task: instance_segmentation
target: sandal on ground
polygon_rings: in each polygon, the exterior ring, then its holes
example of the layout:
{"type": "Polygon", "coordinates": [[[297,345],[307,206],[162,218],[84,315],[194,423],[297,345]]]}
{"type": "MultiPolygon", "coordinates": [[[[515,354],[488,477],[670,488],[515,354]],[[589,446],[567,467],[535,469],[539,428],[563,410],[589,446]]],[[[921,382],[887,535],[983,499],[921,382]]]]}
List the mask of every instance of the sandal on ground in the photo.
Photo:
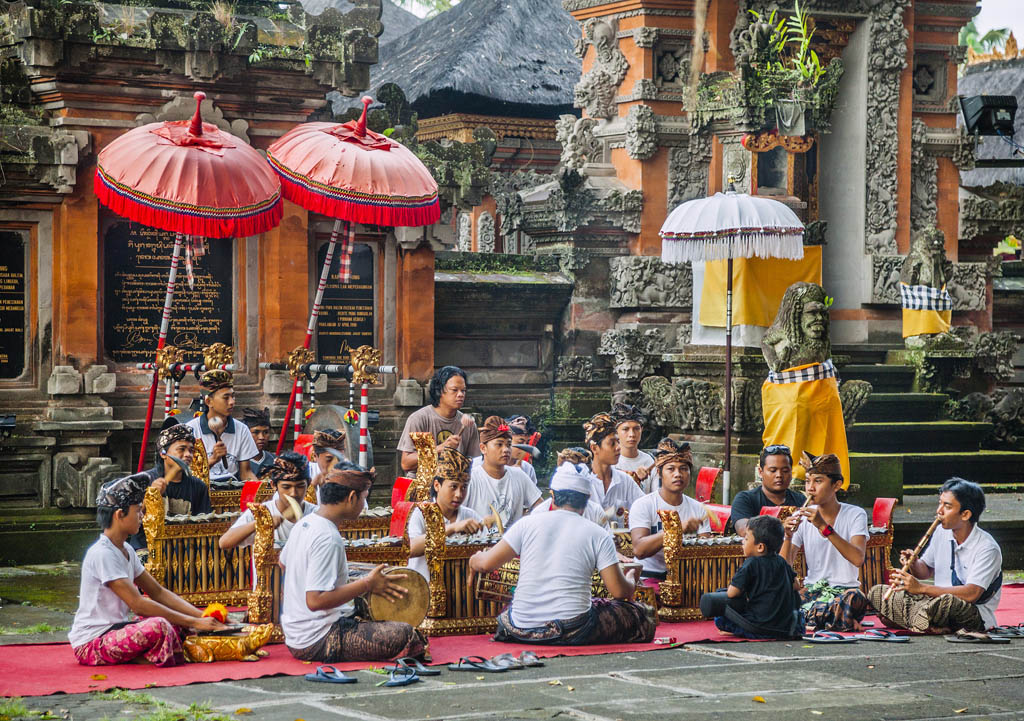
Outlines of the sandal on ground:
{"type": "Polygon", "coordinates": [[[1013,639],[1018,638],[1024,638],[1024,629],[1019,626],[997,626],[992,628],[988,629],[987,633],[992,637],[1013,639]]]}
{"type": "Polygon", "coordinates": [[[385,670],[389,672],[396,671],[401,667],[405,667],[413,669],[418,676],[437,676],[441,675],[441,670],[429,668],[425,666],[418,660],[412,657],[404,657],[396,660],[394,666],[385,667],[385,670]]]}
{"type": "Polygon", "coordinates": [[[905,643],[910,641],[909,636],[901,636],[896,634],[891,631],[884,629],[869,629],[863,633],[855,636],[856,639],[868,641],[894,642],[899,643],[905,643]]]}
{"type": "Polygon", "coordinates": [[[448,669],[452,671],[479,671],[491,673],[504,672],[509,670],[509,667],[498,666],[482,656],[470,656],[468,657],[462,657],[457,664],[448,664],[448,669]]]}
{"type": "Polygon", "coordinates": [[[527,667],[543,667],[545,664],[540,659],[535,652],[527,650],[521,653],[518,658],[519,663],[527,667]]]}
{"type": "Polygon", "coordinates": [[[326,683],[345,684],[349,684],[358,682],[358,678],[350,677],[339,671],[334,667],[329,665],[319,666],[315,673],[306,674],[304,678],[308,681],[326,683]]]}
{"type": "Polygon", "coordinates": [[[408,666],[399,666],[389,672],[389,679],[382,684],[387,687],[393,687],[406,686],[421,680],[414,669],[408,666]]]}
{"type": "Polygon", "coordinates": [[[982,644],[1010,644],[1010,639],[1005,637],[991,636],[988,633],[969,631],[960,628],[954,635],[949,635],[945,636],[946,641],[953,643],[982,644]]]}
{"type": "Polygon", "coordinates": [[[858,638],[843,636],[837,632],[824,630],[819,630],[810,635],[805,635],[801,638],[805,641],[812,643],[833,644],[852,643],[856,643],[858,638]]]}
{"type": "Polygon", "coordinates": [[[511,669],[524,669],[527,667],[518,658],[511,653],[503,653],[491,658],[489,661],[496,666],[511,669]]]}

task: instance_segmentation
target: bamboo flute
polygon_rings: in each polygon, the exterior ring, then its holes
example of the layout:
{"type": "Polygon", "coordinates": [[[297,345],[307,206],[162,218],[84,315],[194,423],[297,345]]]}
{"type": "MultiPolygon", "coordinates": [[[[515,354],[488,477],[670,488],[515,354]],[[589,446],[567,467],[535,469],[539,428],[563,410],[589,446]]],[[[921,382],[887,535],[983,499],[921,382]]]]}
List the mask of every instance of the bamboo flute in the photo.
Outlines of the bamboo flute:
{"type": "MultiPolygon", "coordinates": [[[[907,573],[911,565],[915,562],[922,551],[929,541],[936,528],[941,523],[941,518],[937,516],[932,523],[911,554],[911,555],[903,565],[901,569],[901,573],[907,573]]],[[[882,600],[888,600],[893,592],[897,589],[891,583],[882,600]]]]}

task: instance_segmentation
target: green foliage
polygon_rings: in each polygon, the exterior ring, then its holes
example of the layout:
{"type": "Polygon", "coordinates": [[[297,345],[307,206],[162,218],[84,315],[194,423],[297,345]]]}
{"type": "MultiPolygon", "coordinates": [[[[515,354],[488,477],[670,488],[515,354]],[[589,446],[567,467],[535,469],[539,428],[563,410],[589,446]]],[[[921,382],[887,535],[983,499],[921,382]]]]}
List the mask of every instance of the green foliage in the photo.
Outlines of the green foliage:
{"type": "Polygon", "coordinates": [[[120,701],[131,706],[144,707],[148,712],[142,714],[142,709],[125,709],[125,714],[132,714],[132,718],[136,721],[230,721],[230,717],[213,712],[209,704],[203,704],[193,703],[184,709],[173,706],[150,695],[115,688],[107,691],[93,693],[96,697],[107,700],[120,701]]]}
{"type": "Polygon", "coordinates": [[[814,21],[796,0],[794,7],[794,15],[777,20],[777,9],[773,9],[766,18],[755,10],[748,10],[756,21],[771,26],[765,47],[752,58],[751,64],[760,76],[777,81],[771,86],[776,86],[781,81],[781,86],[801,84],[813,87],[825,72],[815,51],[810,48],[815,32],[814,21]]]}
{"type": "Polygon", "coordinates": [[[23,627],[7,626],[0,626],[0,635],[18,635],[37,634],[61,632],[69,630],[68,626],[54,626],[44,623],[41,623],[23,627]]]}
{"type": "Polygon", "coordinates": [[[24,704],[22,697],[14,697],[10,698],[0,699],[0,719],[16,719],[29,717],[31,712],[24,704]]]}
{"type": "Polygon", "coordinates": [[[958,37],[958,44],[970,47],[978,54],[985,54],[1002,48],[1009,36],[1010,28],[1002,28],[992,29],[983,34],[978,30],[973,19],[960,29],[958,37]]]}
{"type": "Polygon", "coordinates": [[[427,17],[433,17],[440,13],[451,9],[454,5],[458,4],[459,0],[396,0],[398,5],[409,9],[418,8],[428,8],[427,17]]]}

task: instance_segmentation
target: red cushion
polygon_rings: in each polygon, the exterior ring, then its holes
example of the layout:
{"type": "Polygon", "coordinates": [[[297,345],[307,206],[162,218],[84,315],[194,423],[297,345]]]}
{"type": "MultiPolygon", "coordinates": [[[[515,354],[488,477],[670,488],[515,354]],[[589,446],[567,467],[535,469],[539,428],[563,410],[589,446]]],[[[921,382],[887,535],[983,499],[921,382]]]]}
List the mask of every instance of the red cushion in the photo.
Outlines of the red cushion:
{"type": "Polygon", "coordinates": [[[709,503],[704,504],[711,512],[709,519],[710,524],[713,532],[720,533],[724,532],[727,523],[731,515],[731,506],[709,503]]]}
{"type": "Polygon", "coordinates": [[[263,481],[257,480],[255,481],[246,481],[240,495],[240,510],[243,512],[248,509],[249,504],[254,501],[263,481]]]}
{"type": "Polygon", "coordinates": [[[892,511],[898,499],[892,498],[876,498],[873,508],[872,517],[872,526],[879,527],[888,527],[892,518],[892,511]]]}
{"type": "Polygon", "coordinates": [[[392,492],[390,505],[395,508],[399,502],[405,501],[408,490],[414,479],[407,477],[398,477],[395,481],[392,492]]]}
{"type": "Polygon", "coordinates": [[[759,515],[769,515],[778,518],[782,507],[780,506],[767,506],[760,509],[759,515]]]}
{"type": "Polygon", "coordinates": [[[293,450],[311,459],[312,451],[312,434],[300,434],[296,439],[294,443],[293,450]]]}
{"type": "Polygon", "coordinates": [[[712,496],[714,486],[720,473],[720,469],[712,467],[702,467],[699,471],[695,486],[695,495],[696,499],[702,502],[708,501],[712,496]]]}
{"type": "Polygon", "coordinates": [[[389,535],[394,536],[403,536],[405,533],[408,517],[412,509],[419,504],[407,501],[399,501],[392,504],[393,508],[389,530],[389,535]]]}

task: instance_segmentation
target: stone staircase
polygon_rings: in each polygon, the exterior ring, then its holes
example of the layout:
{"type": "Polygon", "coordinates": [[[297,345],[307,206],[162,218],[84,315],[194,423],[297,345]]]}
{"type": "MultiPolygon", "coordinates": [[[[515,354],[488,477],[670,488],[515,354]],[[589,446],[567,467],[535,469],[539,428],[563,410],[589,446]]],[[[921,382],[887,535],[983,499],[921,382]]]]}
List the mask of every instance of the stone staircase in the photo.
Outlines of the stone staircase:
{"type": "MultiPolygon", "coordinates": [[[[945,405],[949,398],[948,394],[911,392],[914,375],[913,369],[907,366],[865,362],[856,362],[842,366],[839,372],[842,380],[860,379],[872,383],[874,392],[847,433],[853,466],[871,468],[871,459],[888,462],[875,464],[878,473],[893,473],[897,470],[891,461],[898,461],[902,471],[902,488],[905,495],[934,494],[937,487],[950,476],[959,476],[978,482],[989,492],[1024,491],[1024,452],[980,450],[980,445],[992,429],[989,423],[952,421],[945,415],[945,405]]],[[[855,472],[858,482],[867,487],[877,486],[891,487],[896,484],[884,483],[855,472]]]]}

